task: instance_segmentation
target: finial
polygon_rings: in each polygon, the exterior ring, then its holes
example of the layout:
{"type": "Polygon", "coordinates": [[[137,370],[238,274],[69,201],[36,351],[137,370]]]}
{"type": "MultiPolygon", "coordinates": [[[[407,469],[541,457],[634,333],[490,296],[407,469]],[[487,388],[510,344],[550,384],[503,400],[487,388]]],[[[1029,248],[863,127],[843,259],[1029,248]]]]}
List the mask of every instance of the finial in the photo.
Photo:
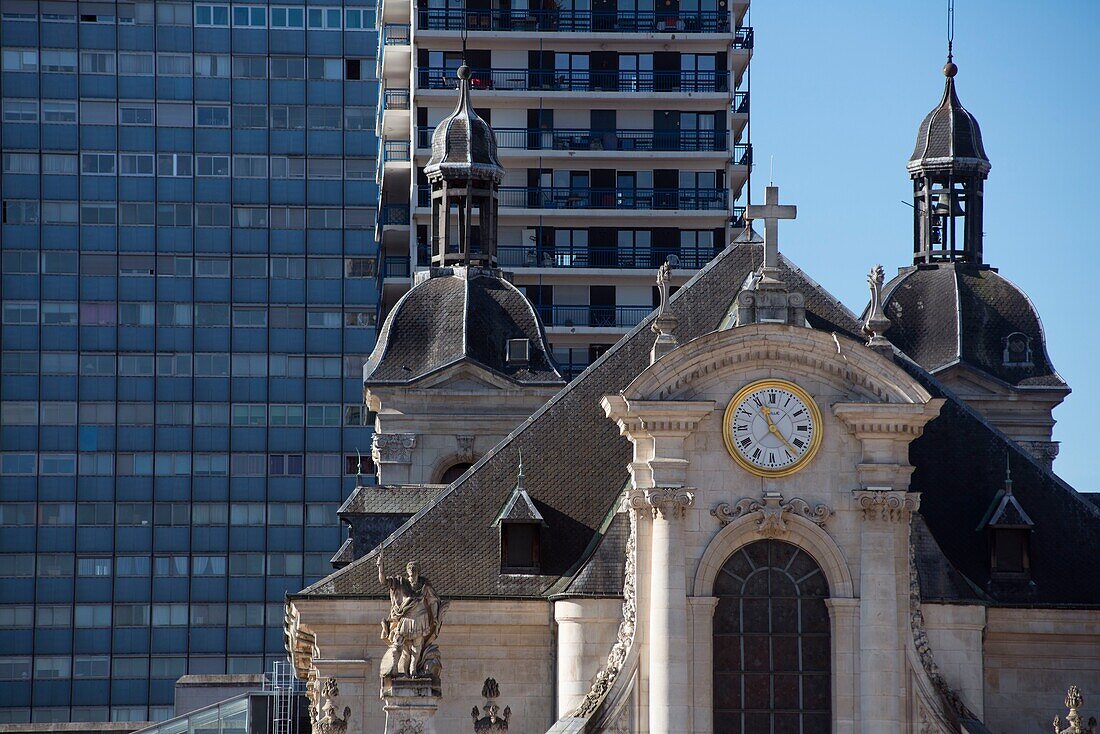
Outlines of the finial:
{"type": "Polygon", "coordinates": [[[357,460],[357,486],[362,486],[362,457],[360,452],[358,448],[356,448],[357,460]]]}
{"type": "Polygon", "coordinates": [[[671,264],[667,259],[658,269],[656,280],[660,296],[660,303],[651,330],[656,333],[657,337],[651,350],[651,363],[678,347],[678,339],[672,334],[678,323],[678,319],[667,311],[670,294],[671,264]]]}
{"type": "Polygon", "coordinates": [[[464,63],[457,69],[457,77],[461,80],[465,81],[469,80],[471,75],[471,71],[469,67],[464,63]]]}
{"type": "Polygon", "coordinates": [[[525,477],[523,465],[522,448],[519,451],[519,458],[517,480],[517,488],[522,490],[524,487],[524,481],[525,477]]]}
{"type": "Polygon", "coordinates": [[[884,271],[882,265],[876,265],[868,272],[867,281],[870,291],[870,301],[865,319],[862,326],[863,333],[868,337],[867,346],[888,355],[893,350],[889,341],[884,337],[884,333],[891,325],[891,320],[884,314],[882,302],[882,294],[884,279],[884,271]]]}
{"type": "Polygon", "coordinates": [[[954,25],[954,0],[948,0],[948,47],[947,62],[943,68],[943,72],[946,77],[950,79],[957,75],[958,69],[957,65],[953,63],[953,47],[954,25]]]}
{"type": "Polygon", "coordinates": [[[1006,452],[1006,467],[1005,488],[1005,492],[1008,496],[1012,494],[1012,481],[1011,476],[1010,457],[1006,452]]]}

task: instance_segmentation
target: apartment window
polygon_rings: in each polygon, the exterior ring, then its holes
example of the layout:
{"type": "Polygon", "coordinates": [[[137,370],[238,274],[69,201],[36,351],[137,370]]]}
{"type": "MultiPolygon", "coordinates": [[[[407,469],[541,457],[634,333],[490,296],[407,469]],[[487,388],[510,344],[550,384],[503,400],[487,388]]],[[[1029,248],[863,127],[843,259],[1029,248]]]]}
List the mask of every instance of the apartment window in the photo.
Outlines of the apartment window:
{"type": "Polygon", "coordinates": [[[51,202],[47,201],[42,203],[42,217],[43,223],[50,224],[78,224],[80,215],[80,208],[76,202],[51,202]]]}
{"type": "MultiPolygon", "coordinates": [[[[120,202],[118,210],[119,220],[119,224],[126,225],[153,225],[155,220],[155,211],[154,204],[150,202],[145,203],[141,202],[120,202]]],[[[147,175],[145,174],[133,174],[136,175],[147,175]]]]}
{"type": "Polygon", "coordinates": [[[232,60],[233,70],[232,74],[234,78],[247,79],[263,79],[267,77],[267,59],[263,56],[234,56],[232,60]]]}
{"type": "Polygon", "coordinates": [[[157,476],[188,476],[191,472],[191,455],[188,453],[157,453],[154,458],[154,474],[157,476]]]}
{"type": "Polygon", "coordinates": [[[76,656],[74,660],[73,673],[73,678],[82,678],[101,679],[110,677],[110,657],[105,655],[98,656],[76,656]]]}
{"type": "Polygon", "coordinates": [[[230,226],[231,220],[231,207],[227,204],[197,204],[195,208],[195,224],[199,227],[226,227],[230,226]]]}
{"type": "Polygon", "coordinates": [[[306,471],[309,476],[339,476],[341,473],[341,459],[340,455],[334,454],[310,454],[306,456],[306,471]]]}
{"type": "Polygon", "coordinates": [[[83,376],[114,376],[116,371],[115,365],[116,365],[115,355],[111,354],[81,354],[79,358],[79,373],[83,376]]]}
{"type": "Polygon", "coordinates": [[[2,58],[2,71],[17,72],[36,72],[38,69],[38,54],[36,50],[28,49],[4,49],[0,55],[2,58]]]}
{"type": "Polygon", "coordinates": [[[300,280],[305,278],[305,258],[297,257],[273,257],[271,260],[271,277],[274,279],[291,279],[300,280]]]}
{"type": "MultiPolygon", "coordinates": [[[[158,577],[187,577],[189,570],[189,557],[185,555],[173,555],[171,556],[160,556],[154,557],[154,574],[158,577]]],[[[156,612],[154,607],[154,624],[156,624],[156,612]]],[[[185,608],[187,605],[179,605],[185,608]]]]}
{"type": "Polygon", "coordinates": [[[362,311],[358,310],[350,310],[345,312],[344,325],[350,328],[373,328],[377,322],[377,312],[373,310],[362,311]]]}
{"type": "MultiPolygon", "coordinates": [[[[5,453],[0,455],[0,475],[7,476],[35,476],[37,467],[37,456],[33,453],[5,453]]],[[[7,425],[6,415],[0,421],[0,425],[7,425]]],[[[0,403],[0,407],[6,409],[9,403],[0,403]]]]}
{"type": "Polygon", "coordinates": [[[315,158],[311,157],[308,161],[308,174],[311,179],[328,179],[337,180],[342,178],[342,161],[338,158],[315,158]]]}
{"type": "Polygon", "coordinates": [[[268,555],[268,574],[274,576],[280,576],[289,575],[294,576],[301,575],[303,559],[302,554],[288,553],[272,553],[268,555]]]}
{"type": "Polygon", "coordinates": [[[248,207],[236,206],[232,208],[233,216],[233,226],[244,228],[266,228],[268,223],[268,212],[266,207],[248,207]]]}
{"type": "Polygon", "coordinates": [[[37,224],[39,220],[39,207],[37,201],[21,201],[5,200],[3,203],[3,209],[2,220],[4,224],[37,224]]]}
{"type": "Polygon", "coordinates": [[[231,63],[229,55],[219,54],[194,54],[194,68],[195,76],[199,77],[218,78],[227,78],[231,76],[231,63]]]}
{"type": "Polygon", "coordinates": [[[81,23],[100,24],[114,24],[116,20],[115,15],[100,13],[80,13],[79,20],[81,23]]]}
{"type": "Polygon", "coordinates": [[[0,608],[0,627],[9,629],[20,628],[31,628],[33,625],[33,609],[30,605],[24,606],[12,606],[6,605],[0,608]]]}
{"type": "Polygon", "coordinates": [[[76,174],[78,169],[78,159],[76,155],[68,154],[42,154],[42,172],[45,174],[76,174]]]}
{"type": "Polygon", "coordinates": [[[345,405],[344,412],[344,426],[365,426],[370,425],[368,418],[369,413],[362,404],[355,404],[345,405]]]}
{"type": "Polygon", "coordinates": [[[41,368],[43,374],[58,374],[73,375],[77,374],[77,359],[76,354],[68,352],[59,353],[51,352],[43,352],[41,356],[41,368]]]}
{"type": "Polygon", "coordinates": [[[225,105],[196,105],[195,114],[195,123],[196,127],[229,127],[230,123],[230,117],[229,106],[225,105]]]}
{"type": "Polygon", "coordinates": [[[153,75],[155,67],[154,56],[150,53],[118,52],[118,73],[121,75],[153,75]]]}
{"type": "Polygon", "coordinates": [[[78,407],[78,416],[81,424],[94,425],[113,425],[115,421],[115,404],[110,402],[81,402],[78,407]]]}
{"type": "Polygon", "coordinates": [[[192,373],[192,355],[183,353],[179,354],[172,354],[158,354],[156,358],[157,370],[157,376],[190,376],[192,373]]]}
{"type": "Polygon", "coordinates": [[[155,323],[155,304],[151,303],[118,303],[118,324],[121,326],[153,326],[155,323]]]}
{"type": "Polygon", "coordinates": [[[163,277],[191,277],[193,268],[192,265],[192,258],[185,256],[161,255],[157,257],[157,275],[163,277]]]}
{"type": "Polygon", "coordinates": [[[229,27],[229,5],[196,4],[194,7],[194,25],[198,27],[229,27]]]}
{"type": "Polygon", "coordinates": [[[341,266],[341,261],[336,258],[309,258],[307,261],[307,277],[311,279],[338,279],[342,277],[341,266]]]}
{"type": "Polygon", "coordinates": [[[78,311],[76,303],[43,302],[42,307],[42,325],[75,325],[78,321],[78,311]]]}
{"type": "Polygon", "coordinates": [[[186,227],[191,225],[191,206],[188,204],[181,204],[161,203],[157,205],[157,224],[161,226],[173,226],[186,227]]]}
{"type": "Polygon", "coordinates": [[[294,230],[301,230],[305,229],[305,209],[301,207],[271,207],[269,219],[271,229],[294,230]]]}
{"type": "Polygon", "coordinates": [[[341,426],[342,410],[340,405],[307,405],[306,416],[307,426],[319,427],[330,426],[341,426]]]}
{"type": "Polygon", "coordinates": [[[80,213],[81,223],[87,225],[114,225],[117,221],[117,205],[114,203],[83,203],[80,207],[80,213]]]}
{"type": "Polygon", "coordinates": [[[330,30],[339,30],[341,27],[341,10],[338,8],[309,8],[307,15],[309,29],[330,30]]]}
{"type": "Polygon", "coordinates": [[[111,557],[92,557],[90,558],[79,558],[77,561],[77,575],[81,577],[109,577],[112,572],[111,563],[111,557]]]}
{"type": "MultiPolygon", "coordinates": [[[[260,603],[233,603],[228,605],[228,623],[231,627],[246,626],[264,626],[264,605],[260,603]]],[[[262,575],[263,561],[263,555],[258,553],[257,564],[247,567],[252,571],[252,575],[262,575]],[[254,570],[258,566],[259,570],[254,570]]]]}
{"type": "MultiPolygon", "coordinates": [[[[77,103],[66,101],[56,101],[42,100],[42,121],[45,123],[54,123],[65,124],[76,123],[77,119],[77,103]]],[[[94,103],[86,103],[91,105],[94,103]]]]}
{"type": "Polygon", "coordinates": [[[10,99],[3,99],[3,121],[13,123],[34,123],[38,121],[38,102],[34,100],[10,99]]]}
{"type": "Polygon", "coordinates": [[[307,327],[312,328],[340,328],[341,324],[341,315],[340,311],[335,311],[316,309],[310,309],[307,313],[307,327]]]}
{"type": "Polygon", "coordinates": [[[307,75],[310,80],[342,80],[344,73],[342,59],[338,58],[309,58],[307,61],[307,75]]]}
{"type": "Polygon", "coordinates": [[[37,425],[38,419],[38,411],[35,402],[13,401],[5,401],[0,404],[0,425],[37,425]]]}
{"type": "MultiPolygon", "coordinates": [[[[138,176],[152,176],[154,173],[154,154],[119,154],[119,171],[121,175],[138,176]]],[[[151,212],[152,205],[150,202],[149,207],[151,212]]]]}
{"type": "Polygon", "coordinates": [[[265,454],[249,454],[233,453],[231,460],[231,474],[236,477],[247,476],[256,476],[260,477],[265,476],[265,454]]]}
{"type": "Polygon", "coordinates": [[[48,680],[65,679],[70,678],[71,657],[67,656],[36,656],[34,659],[34,676],[35,680],[48,680]]]}
{"type": "Polygon", "coordinates": [[[72,402],[43,402],[41,405],[41,421],[43,425],[76,425],[77,410],[76,403],[72,402]]]}
{"type": "Polygon", "coordinates": [[[39,370],[39,363],[37,353],[28,351],[5,351],[2,356],[2,366],[0,370],[3,374],[37,374],[39,370]]]}
{"type": "Polygon", "coordinates": [[[232,425],[237,426],[266,426],[266,410],[267,406],[264,404],[234,404],[232,407],[232,425]]]}
{"type": "Polygon", "coordinates": [[[19,325],[38,324],[39,319],[38,304],[33,302],[16,302],[10,301],[3,304],[3,324],[8,325],[19,325]]]}
{"type": "Polygon", "coordinates": [[[344,161],[344,178],[351,180],[372,180],[376,175],[376,160],[372,158],[346,158],[344,161]]]}
{"type": "Polygon", "coordinates": [[[158,326],[188,326],[192,325],[192,308],[190,304],[159,303],[157,306],[157,317],[156,321],[158,326]]]}
{"type": "MultiPolygon", "coordinates": [[[[105,453],[81,453],[79,457],[79,474],[86,476],[112,476],[114,472],[114,458],[113,454],[105,453]]],[[[108,403],[107,406],[109,410],[113,411],[113,406],[108,403]]]]}
{"type": "Polygon", "coordinates": [[[46,49],[41,51],[41,71],[45,72],[66,73],[75,73],[77,68],[77,55],[76,51],[64,50],[50,50],[46,49]]]}
{"type": "Polygon", "coordinates": [[[270,60],[270,77],[273,79],[305,79],[305,59],[301,57],[272,57],[270,60]]]}
{"type": "Polygon", "coordinates": [[[227,258],[205,258],[201,257],[195,259],[195,270],[196,276],[203,277],[229,277],[230,271],[230,260],[227,258]]]}
{"type": "Polygon", "coordinates": [[[192,174],[192,156],[189,154],[181,154],[169,153],[169,154],[158,154],[158,176],[183,177],[190,177],[192,174]]]}
{"type": "Polygon", "coordinates": [[[152,505],[149,503],[137,503],[124,502],[115,504],[116,512],[116,521],[118,525],[127,526],[150,526],[152,523],[152,505]]]}
{"type": "MultiPolygon", "coordinates": [[[[301,476],[303,472],[303,456],[299,454],[270,454],[268,464],[268,472],[269,476],[301,476]]],[[[290,524],[290,523],[273,521],[271,513],[269,511],[269,524],[290,524]]],[[[297,525],[301,525],[301,506],[298,504],[297,508],[299,512],[297,525]]]]}
{"type": "Polygon", "coordinates": [[[153,355],[145,355],[123,354],[119,356],[119,376],[152,376],[154,373],[154,360],[153,355]]]}
{"type": "Polygon", "coordinates": [[[305,107],[301,105],[271,105],[271,129],[278,129],[301,130],[305,128],[305,117],[306,119],[305,107]]]}
{"type": "Polygon", "coordinates": [[[115,154],[111,153],[83,153],[81,159],[81,173],[91,175],[114,175],[116,170],[116,161],[115,154]]]}
{"type": "Polygon", "coordinates": [[[372,131],[375,126],[376,110],[371,107],[344,107],[344,118],[346,130],[363,131],[372,131]]]}
{"type": "Polygon", "coordinates": [[[253,104],[238,104],[233,106],[233,114],[232,112],[233,125],[235,129],[265,129],[268,125],[267,114],[267,109],[265,105],[253,104]]]}
{"type": "Polygon", "coordinates": [[[183,502],[170,503],[166,502],[157,502],[154,509],[155,524],[162,527],[167,526],[172,526],[179,527],[189,525],[191,521],[191,508],[187,503],[183,502]]]}
{"type": "Polygon", "coordinates": [[[80,53],[80,72],[86,74],[116,74],[116,57],[114,52],[103,52],[85,51],[80,53]]]}
{"type": "Polygon", "coordinates": [[[7,526],[35,526],[35,517],[34,504],[29,502],[27,503],[8,503],[0,505],[0,525],[7,526]]]}
{"type": "MultiPolygon", "coordinates": [[[[305,176],[306,162],[304,158],[297,158],[278,156],[271,157],[271,177],[275,179],[303,179],[305,176]]],[[[371,171],[371,178],[375,175],[373,165],[371,171]]]]}
{"type": "MultiPolygon", "coordinates": [[[[192,626],[222,626],[227,623],[226,604],[191,604],[190,609],[190,621],[192,626]]],[[[225,575],[224,564],[225,557],[221,557],[220,573],[212,571],[204,575],[225,575]]],[[[200,557],[196,557],[196,565],[200,557]]]]}
{"type": "Polygon", "coordinates": [[[373,30],[374,26],[374,11],[358,9],[345,9],[345,30],[373,30]]]}
{"type": "Polygon", "coordinates": [[[108,326],[116,324],[116,307],[114,303],[80,303],[80,321],[81,325],[90,326],[108,326]]]}
{"type": "MultiPolygon", "coordinates": [[[[61,252],[47,251],[42,254],[42,274],[76,274],[78,271],[78,262],[77,253],[73,252],[61,252]]],[[[9,254],[27,254],[18,251],[9,254]]],[[[35,272],[34,269],[29,272],[35,272]]]]}
{"type": "Polygon", "coordinates": [[[194,474],[197,476],[228,476],[228,454],[194,454],[194,474]]]}
{"type": "Polygon", "coordinates": [[[265,28],[267,24],[266,21],[266,7],[262,6],[247,6],[233,5],[233,27],[265,28]]]}
{"type": "Polygon", "coordinates": [[[72,618],[72,607],[69,605],[39,605],[36,610],[36,626],[41,627],[70,627],[72,618]]]}
{"type": "Polygon", "coordinates": [[[271,28],[300,29],[304,29],[304,8],[300,7],[272,7],[270,11],[271,15],[271,28]]]}
{"type": "Polygon", "coordinates": [[[113,503],[107,502],[82,502],[78,505],[77,512],[78,524],[82,526],[109,526],[113,524],[115,511],[113,503]]]}
{"type": "MultiPolygon", "coordinates": [[[[156,425],[191,425],[192,421],[192,407],[190,403],[158,403],[155,407],[155,419],[156,425]]],[[[161,455],[159,453],[157,459],[159,460],[161,455]]]]}
{"type": "Polygon", "coordinates": [[[119,125],[152,125],[154,121],[154,109],[152,104],[120,104],[119,111],[119,125]]]}
{"type": "Polygon", "coordinates": [[[0,554],[0,577],[27,577],[34,576],[35,572],[35,556],[32,554],[0,554]]]}
{"type": "Polygon", "coordinates": [[[222,327],[229,326],[230,314],[230,308],[228,304],[197,304],[195,307],[195,320],[197,326],[206,327],[222,327]]]}
{"type": "Polygon", "coordinates": [[[117,404],[117,421],[121,425],[148,426],[152,424],[154,419],[154,408],[152,403],[121,402],[117,404]]]}
{"type": "Polygon", "coordinates": [[[349,207],[344,210],[344,226],[349,229],[374,229],[376,221],[376,209],[372,207],[357,208],[349,207]]]}
{"type": "Polygon", "coordinates": [[[269,409],[269,425],[273,427],[287,427],[302,426],[304,421],[304,407],[301,405],[271,405],[269,409]]]}
{"type": "Polygon", "coordinates": [[[342,226],[342,211],[338,208],[309,208],[307,211],[307,224],[310,229],[340,229],[342,226]]]}
{"type": "MultiPolygon", "coordinates": [[[[287,355],[270,355],[270,377],[285,377],[296,378],[304,376],[304,360],[303,356],[287,355]]],[[[304,324],[302,308],[289,309],[298,313],[295,322],[297,328],[301,328],[304,324]]]]}
{"type": "Polygon", "coordinates": [[[122,627],[144,627],[149,625],[150,613],[150,608],[148,604],[117,604],[114,608],[113,613],[115,626],[122,627]]]}
{"type": "Polygon", "coordinates": [[[116,571],[116,575],[123,577],[148,577],[151,573],[151,558],[147,556],[119,556],[115,559],[116,571]]]}
{"type": "Polygon", "coordinates": [[[195,160],[196,166],[196,175],[203,177],[228,177],[230,174],[230,160],[229,156],[214,155],[198,155],[195,160]]]}
{"type": "Polygon", "coordinates": [[[236,328],[263,328],[267,326],[267,312],[265,307],[234,307],[232,310],[232,325],[236,328]]]}
{"type": "Polygon", "coordinates": [[[0,659],[0,680],[9,681],[25,681],[30,679],[31,675],[31,657],[22,657],[2,656],[0,659]]]}

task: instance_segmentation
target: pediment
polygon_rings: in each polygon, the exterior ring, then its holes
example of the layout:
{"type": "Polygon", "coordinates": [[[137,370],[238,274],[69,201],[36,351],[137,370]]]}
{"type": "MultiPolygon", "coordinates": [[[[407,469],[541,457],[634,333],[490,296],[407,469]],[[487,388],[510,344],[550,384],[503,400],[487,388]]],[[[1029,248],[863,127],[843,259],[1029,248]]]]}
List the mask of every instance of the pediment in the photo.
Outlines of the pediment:
{"type": "Polygon", "coordinates": [[[408,385],[420,390],[444,390],[452,392],[464,392],[475,393],[488,391],[515,390],[517,386],[512,382],[491,371],[485,369],[471,361],[460,361],[408,385]]]}

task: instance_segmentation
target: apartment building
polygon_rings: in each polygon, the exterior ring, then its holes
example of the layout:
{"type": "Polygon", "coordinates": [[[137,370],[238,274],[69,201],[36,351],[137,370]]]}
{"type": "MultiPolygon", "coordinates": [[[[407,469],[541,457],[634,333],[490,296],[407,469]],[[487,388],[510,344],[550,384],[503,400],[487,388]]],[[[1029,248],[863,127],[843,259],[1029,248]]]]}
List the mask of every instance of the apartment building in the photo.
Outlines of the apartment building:
{"type": "Polygon", "coordinates": [[[163,719],[171,714],[175,680],[183,674],[257,673],[283,657],[282,596],[326,574],[343,535],[335,511],[355,483],[358,449],[369,456],[371,433],[362,411],[362,365],[374,344],[377,307],[375,6],[372,0],[314,3],[72,2],[1,0],[0,5],[2,148],[0,451],[0,723],[163,719]]]}
{"type": "Polygon", "coordinates": [[[473,102],[479,114],[493,126],[506,175],[500,190],[498,264],[511,271],[539,310],[564,374],[575,375],[654,307],[653,269],[672,259],[676,282],[683,282],[722,248],[742,222],[743,209],[736,204],[749,176],[752,149],[747,142],[749,107],[746,74],[753,47],[752,29],[743,25],[749,3],[723,0],[669,0],[658,7],[650,0],[557,3],[455,2],[448,0],[381,0],[379,11],[380,42],[377,71],[382,86],[378,120],[380,204],[378,226],[383,260],[382,309],[384,313],[409,287],[412,270],[429,265],[429,191],[422,169],[428,159],[431,131],[453,106],[456,71],[464,60],[472,69],[473,102]]]}

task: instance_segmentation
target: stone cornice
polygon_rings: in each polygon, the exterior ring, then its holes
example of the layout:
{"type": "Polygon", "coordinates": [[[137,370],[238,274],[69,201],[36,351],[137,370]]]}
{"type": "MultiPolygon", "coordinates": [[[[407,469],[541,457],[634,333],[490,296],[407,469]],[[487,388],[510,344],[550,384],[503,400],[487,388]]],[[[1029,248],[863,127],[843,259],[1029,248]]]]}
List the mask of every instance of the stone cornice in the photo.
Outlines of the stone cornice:
{"type": "Polygon", "coordinates": [[[853,498],[857,507],[863,512],[863,519],[869,521],[880,520],[884,522],[908,522],[912,513],[918,510],[920,503],[920,493],[901,490],[871,487],[866,489],[853,490],[853,498]]]}
{"type": "Polygon", "coordinates": [[[609,395],[602,399],[601,404],[607,416],[618,423],[621,433],[628,436],[635,436],[641,431],[649,436],[658,435],[675,435],[686,436],[693,432],[700,421],[714,411],[716,404],[712,401],[668,401],[628,400],[620,395],[609,395]]]}
{"type": "Polygon", "coordinates": [[[926,424],[937,416],[945,400],[941,398],[933,398],[924,403],[837,403],[832,406],[834,415],[843,423],[852,434],[859,438],[901,436],[911,440],[920,436],[926,424]]]}

